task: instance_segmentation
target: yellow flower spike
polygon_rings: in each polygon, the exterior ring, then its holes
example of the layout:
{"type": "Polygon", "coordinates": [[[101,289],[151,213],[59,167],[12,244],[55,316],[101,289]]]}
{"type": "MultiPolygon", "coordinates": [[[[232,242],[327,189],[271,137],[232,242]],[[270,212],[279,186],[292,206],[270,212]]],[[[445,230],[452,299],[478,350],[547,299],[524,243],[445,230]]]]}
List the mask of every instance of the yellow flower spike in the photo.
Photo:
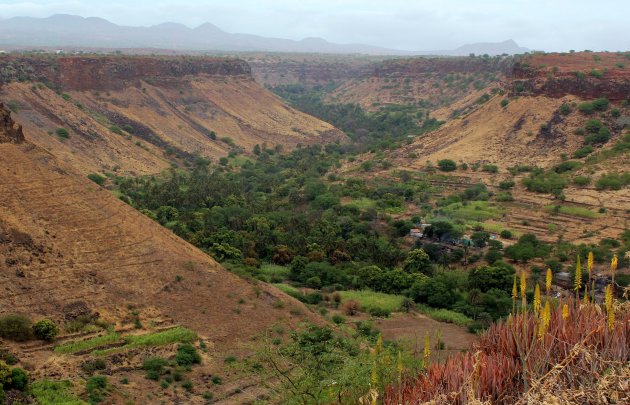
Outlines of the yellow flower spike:
{"type": "Polygon", "coordinates": [[[567,320],[569,316],[569,311],[568,304],[564,304],[562,308],[562,318],[563,320],[567,320]]]}
{"type": "Polygon", "coordinates": [[[378,380],[376,364],[376,362],[373,362],[371,374],[371,382],[372,388],[375,388],[377,384],[378,380]]]}
{"type": "Polygon", "coordinates": [[[608,284],[606,287],[605,292],[605,307],[608,312],[610,312],[612,308],[613,302],[613,295],[612,284],[608,284]]]}
{"type": "Polygon", "coordinates": [[[382,335],[379,334],[376,345],[375,352],[377,356],[381,354],[382,350],[382,346],[383,342],[382,339],[382,335]]]}
{"type": "Polygon", "coordinates": [[[581,268],[580,257],[578,254],[577,259],[576,267],[575,271],[574,288],[575,291],[579,291],[581,289],[582,283],[582,273],[581,268]]]}
{"type": "Polygon", "coordinates": [[[543,310],[543,325],[545,329],[545,330],[549,327],[551,318],[551,310],[549,301],[547,301],[543,310]]]}
{"type": "Polygon", "coordinates": [[[514,275],[512,293],[512,299],[515,300],[518,298],[518,294],[517,283],[516,279],[517,279],[516,275],[514,275]]]}
{"type": "Polygon", "coordinates": [[[430,346],[430,338],[428,333],[425,333],[424,345],[423,352],[423,367],[425,368],[428,366],[429,362],[429,358],[431,353],[430,346]]]}
{"type": "Polygon", "coordinates": [[[614,281],[615,274],[618,266],[618,258],[616,254],[615,254],[612,259],[611,262],[611,272],[613,283],[614,281]]]}
{"type": "Polygon", "coordinates": [[[546,294],[549,295],[550,293],[551,288],[552,284],[552,272],[550,268],[548,268],[546,274],[545,284],[546,290],[546,294]]]}
{"type": "Polygon", "coordinates": [[[588,286],[587,284],[585,287],[585,289],[583,301],[584,305],[589,304],[588,286]]]}
{"type": "Polygon", "coordinates": [[[587,268],[589,276],[589,278],[590,278],[592,274],[592,270],[594,258],[593,252],[591,250],[588,255],[587,262],[587,268]]]}
{"type": "Polygon", "coordinates": [[[608,311],[608,315],[607,318],[609,331],[613,331],[615,322],[615,317],[614,308],[612,308],[608,311]]]}
{"type": "Polygon", "coordinates": [[[537,283],[535,288],[534,299],[533,303],[534,307],[535,314],[538,314],[540,310],[541,306],[541,298],[540,287],[538,283],[537,283]]]}
{"type": "Polygon", "coordinates": [[[524,270],[522,270],[520,274],[520,291],[522,299],[526,294],[526,289],[527,283],[526,285],[527,280],[526,279],[526,275],[524,270]]]}

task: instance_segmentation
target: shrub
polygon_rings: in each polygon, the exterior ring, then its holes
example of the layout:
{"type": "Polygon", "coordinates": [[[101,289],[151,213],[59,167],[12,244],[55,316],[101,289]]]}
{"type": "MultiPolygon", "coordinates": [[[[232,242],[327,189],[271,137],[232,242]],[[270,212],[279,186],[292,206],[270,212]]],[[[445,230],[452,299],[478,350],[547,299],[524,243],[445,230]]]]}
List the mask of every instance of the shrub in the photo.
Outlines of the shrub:
{"type": "Polygon", "coordinates": [[[500,234],[501,237],[505,239],[511,239],[512,237],[512,232],[508,230],[502,230],[500,234]]]}
{"type": "Polygon", "coordinates": [[[93,375],[95,371],[100,370],[105,370],[107,367],[107,363],[102,359],[96,359],[92,360],[88,360],[82,363],[81,366],[82,371],[89,375],[93,375]]]}
{"type": "Polygon", "coordinates": [[[588,102],[583,102],[578,105],[578,110],[582,113],[588,115],[593,113],[595,109],[592,103],[588,102]]]}
{"type": "Polygon", "coordinates": [[[603,126],[603,125],[599,120],[595,119],[591,119],[586,122],[585,126],[586,130],[590,133],[597,133],[603,126]]]}
{"type": "Polygon", "coordinates": [[[611,173],[603,175],[597,180],[596,185],[597,189],[604,189],[619,190],[625,186],[630,185],[630,172],[624,172],[622,173],[611,173]]]}
{"type": "Polygon", "coordinates": [[[594,151],[593,147],[589,145],[588,145],[579,149],[574,152],[573,157],[577,159],[586,157],[594,151]]]}
{"type": "Polygon", "coordinates": [[[523,183],[526,187],[528,191],[533,191],[543,193],[559,194],[566,186],[566,180],[558,174],[554,172],[546,172],[541,173],[533,173],[527,178],[523,179],[523,183]]]}
{"type": "Polygon", "coordinates": [[[12,372],[10,367],[6,364],[5,363],[0,361],[0,387],[2,387],[11,383],[12,372]]]}
{"type": "Polygon", "coordinates": [[[166,359],[159,357],[149,357],[144,360],[143,364],[143,368],[146,372],[146,378],[157,381],[163,373],[168,363],[166,359]]]}
{"type": "Polygon", "coordinates": [[[201,364],[201,357],[194,346],[190,344],[183,344],[178,347],[175,359],[177,364],[181,366],[186,366],[194,364],[201,364]]]}
{"type": "Polygon", "coordinates": [[[514,198],[510,192],[501,192],[497,194],[496,199],[497,202],[510,202],[514,201],[514,198]]]}
{"type": "Polygon", "coordinates": [[[598,111],[604,111],[608,109],[609,104],[609,100],[606,98],[598,98],[592,102],[593,108],[598,111]]]}
{"type": "Polygon", "coordinates": [[[28,318],[18,315],[11,315],[0,318],[0,337],[2,338],[19,342],[27,341],[33,338],[33,332],[31,322],[28,318]]]}
{"type": "Polygon", "coordinates": [[[92,376],[87,380],[86,384],[86,388],[90,402],[95,403],[99,403],[103,401],[103,396],[106,392],[108,385],[107,381],[107,377],[103,376],[92,376]]]}
{"type": "Polygon", "coordinates": [[[331,319],[332,319],[333,323],[337,324],[338,325],[345,323],[345,318],[342,316],[338,314],[334,314],[336,315],[333,315],[331,319]]]}
{"type": "Polygon", "coordinates": [[[58,333],[58,329],[56,325],[52,320],[48,319],[42,319],[34,324],[32,328],[34,336],[39,339],[47,341],[52,341],[56,337],[58,333]]]}
{"type": "Polygon", "coordinates": [[[357,301],[353,300],[349,300],[343,303],[343,310],[346,315],[351,316],[352,316],[356,315],[359,311],[359,304],[357,301]]]}
{"type": "Polygon", "coordinates": [[[597,144],[601,144],[606,142],[610,139],[611,135],[609,130],[605,127],[602,127],[596,134],[592,134],[588,135],[585,139],[585,144],[590,145],[597,144]]]}
{"type": "Polygon", "coordinates": [[[571,171],[580,167],[581,165],[579,162],[575,161],[566,161],[554,167],[554,171],[557,173],[563,173],[571,171]]]}
{"type": "Polygon", "coordinates": [[[509,104],[509,100],[507,99],[502,99],[500,103],[501,107],[505,108],[509,104]]]}
{"type": "Polygon", "coordinates": [[[578,186],[585,186],[591,183],[591,178],[586,176],[577,176],[573,178],[573,183],[578,186]]]}
{"type": "Polygon", "coordinates": [[[92,173],[87,176],[88,178],[89,179],[100,186],[103,186],[106,180],[106,178],[100,175],[95,173],[92,173]]]}
{"type": "Polygon", "coordinates": [[[438,161],[438,166],[441,171],[448,172],[454,171],[457,169],[457,165],[453,160],[447,159],[443,159],[438,161]]]}
{"type": "Polygon", "coordinates": [[[566,115],[570,114],[572,110],[570,104],[566,103],[564,103],[560,106],[559,111],[562,115],[566,115]]]}
{"type": "Polygon", "coordinates": [[[9,385],[5,385],[5,388],[10,388],[22,391],[26,390],[29,380],[27,373],[23,369],[19,368],[13,368],[11,371],[11,381],[9,385]]]}
{"type": "Polygon", "coordinates": [[[490,164],[486,164],[482,166],[482,171],[492,173],[497,173],[498,171],[498,166],[490,164]]]}
{"type": "Polygon", "coordinates": [[[69,133],[67,129],[63,128],[58,128],[56,131],[57,136],[61,137],[59,138],[68,139],[69,137],[69,133]]]}
{"type": "Polygon", "coordinates": [[[186,390],[186,391],[191,392],[193,388],[193,383],[190,381],[192,380],[187,380],[183,382],[181,386],[186,390]]]}
{"type": "Polygon", "coordinates": [[[499,188],[503,190],[507,190],[513,188],[515,184],[516,183],[512,180],[508,180],[504,181],[501,181],[499,184],[499,188]]]}

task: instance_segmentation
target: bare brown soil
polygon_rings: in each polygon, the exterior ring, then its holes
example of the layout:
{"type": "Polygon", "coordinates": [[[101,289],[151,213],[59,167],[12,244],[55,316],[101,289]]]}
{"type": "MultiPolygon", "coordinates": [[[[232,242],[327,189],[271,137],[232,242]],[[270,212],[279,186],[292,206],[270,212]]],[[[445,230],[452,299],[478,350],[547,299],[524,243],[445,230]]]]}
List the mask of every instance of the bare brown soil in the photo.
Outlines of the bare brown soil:
{"type": "MultiPolygon", "coordinates": [[[[291,151],[295,146],[344,140],[345,136],[331,125],[287,106],[273,94],[254,82],[247,67],[223,60],[197,58],[188,63],[166,60],[159,64],[160,58],[141,57],[101,58],[59,58],[61,76],[45,76],[53,68],[38,60],[12,61],[31,65],[33,80],[47,80],[56,91],[37,82],[23,83],[12,77],[4,78],[6,84],[0,89],[0,99],[14,107],[16,120],[23,125],[28,139],[84,172],[116,172],[134,175],[158,173],[168,167],[174,160],[198,156],[217,159],[236,147],[249,154],[255,144],[266,145],[271,148],[278,146],[291,151]],[[58,127],[69,130],[69,139],[60,138],[56,134],[58,127]],[[94,77],[104,77],[102,81],[94,77]]],[[[0,65],[9,62],[0,58],[0,65]]]]}

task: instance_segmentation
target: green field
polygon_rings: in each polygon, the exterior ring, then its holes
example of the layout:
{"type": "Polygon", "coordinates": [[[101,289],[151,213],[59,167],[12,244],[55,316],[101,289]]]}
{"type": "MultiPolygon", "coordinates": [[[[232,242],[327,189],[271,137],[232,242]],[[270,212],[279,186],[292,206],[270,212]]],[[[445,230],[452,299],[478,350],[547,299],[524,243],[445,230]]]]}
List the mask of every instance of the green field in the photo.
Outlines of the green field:
{"type": "Polygon", "coordinates": [[[340,291],[339,293],[343,301],[353,300],[358,302],[363,311],[378,310],[388,312],[396,312],[401,310],[401,307],[405,297],[401,295],[396,295],[370,291],[371,290],[364,290],[360,291],[340,291]]]}
{"type": "Polygon", "coordinates": [[[472,201],[465,205],[462,203],[454,203],[440,209],[440,212],[444,215],[453,219],[458,219],[470,221],[485,221],[501,217],[503,213],[502,209],[486,201],[472,201]]]}
{"type": "Polygon", "coordinates": [[[290,269],[287,267],[274,264],[263,264],[258,271],[260,275],[261,274],[266,276],[270,278],[279,278],[285,280],[289,278],[290,269]]]}
{"type": "Polygon", "coordinates": [[[365,197],[361,198],[355,199],[345,204],[344,205],[356,207],[357,209],[364,210],[374,208],[376,208],[376,201],[372,199],[365,197]]]}
{"type": "Polygon", "coordinates": [[[102,356],[139,347],[144,347],[161,346],[176,343],[190,343],[196,340],[198,337],[196,333],[188,329],[181,327],[177,327],[164,331],[139,335],[129,335],[124,337],[125,345],[120,347],[115,347],[110,349],[100,350],[96,350],[92,353],[97,356],[102,356]]]}
{"type": "Polygon", "coordinates": [[[472,319],[461,313],[453,311],[446,309],[439,309],[420,304],[416,304],[416,310],[421,313],[428,316],[433,319],[437,321],[448,323],[452,323],[461,326],[466,326],[470,325],[473,321],[472,319]]]}
{"type": "Polygon", "coordinates": [[[602,215],[585,208],[574,206],[563,205],[558,207],[551,205],[545,206],[545,210],[551,213],[558,212],[562,214],[584,218],[593,219],[600,218],[602,215]]]}
{"type": "Polygon", "coordinates": [[[74,353],[113,343],[120,341],[120,335],[117,333],[106,334],[108,335],[98,336],[90,339],[74,341],[58,346],[53,349],[56,354],[63,354],[74,353]]]}

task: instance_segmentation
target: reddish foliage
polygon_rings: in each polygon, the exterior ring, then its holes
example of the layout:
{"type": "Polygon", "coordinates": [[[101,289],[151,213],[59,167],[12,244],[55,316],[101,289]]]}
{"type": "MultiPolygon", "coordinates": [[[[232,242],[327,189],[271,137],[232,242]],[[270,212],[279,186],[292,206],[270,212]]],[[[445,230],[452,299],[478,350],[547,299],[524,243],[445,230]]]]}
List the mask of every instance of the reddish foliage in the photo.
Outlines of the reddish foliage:
{"type": "Polygon", "coordinates": [[[454,355],[443,364],[434,364],[424,373],[418,376],[406,378],[401,386],[391,386],[386,389],[384,404],[417,404],[438,398],[449,404],[465,404],[473,397],[480,400],[495,403],[512,403],[524,393],[523,371],[521,359],[525,358],[527,380],[530,388],[538,385],[539,380],[557,365],[563,362],[564,366],[553,371],[554,385],[557,389],[587,386],[597,380],[608,368],[611,362],[627,362],[630,358],[630,312],[627,306],[617,314],[617,321],[612,332],[607,327],[605,310],[595,305],[579,308],[570,303],[569,319],[563,321],[561,306],[551,310],[551,322],[542,339],[537,338],[537,320],[533,314],[526,314],[527,329],[523,334],[523,315],[515,316],[511,323],[504,322],[493,325],[480,338],[471,351],[454,355]]]}

